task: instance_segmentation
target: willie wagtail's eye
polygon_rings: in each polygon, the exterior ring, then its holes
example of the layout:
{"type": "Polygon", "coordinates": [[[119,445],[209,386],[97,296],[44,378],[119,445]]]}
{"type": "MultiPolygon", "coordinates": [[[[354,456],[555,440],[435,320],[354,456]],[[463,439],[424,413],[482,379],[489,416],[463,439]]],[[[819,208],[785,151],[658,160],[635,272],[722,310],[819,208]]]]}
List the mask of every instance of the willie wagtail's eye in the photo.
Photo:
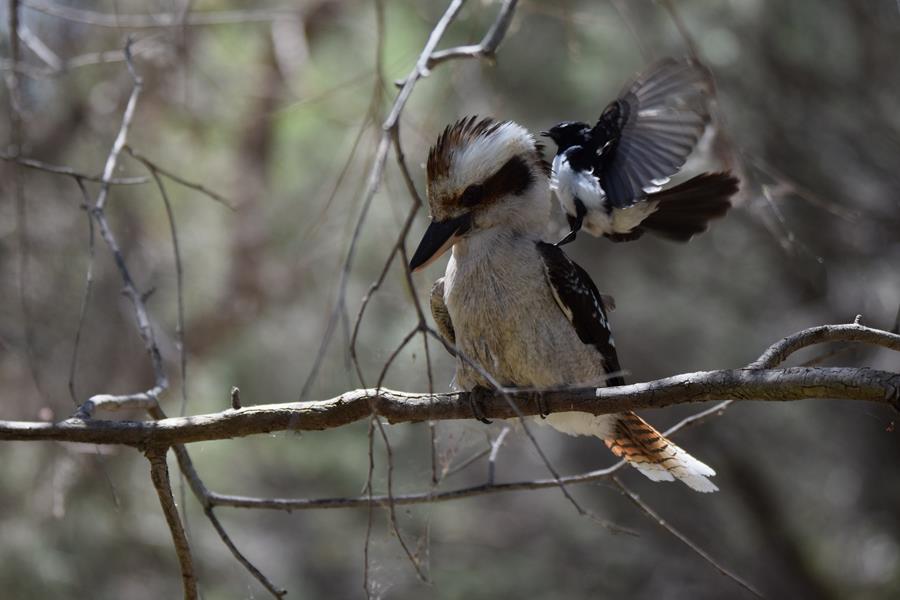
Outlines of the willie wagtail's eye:
{"type": "Polygon", "coordinates": [[[476,205],[481,201],[483,193],[483,186],[476,184],[474,184],[467,187],[462,194],[459,201],[461,205],[468,207],[476,205]]]}

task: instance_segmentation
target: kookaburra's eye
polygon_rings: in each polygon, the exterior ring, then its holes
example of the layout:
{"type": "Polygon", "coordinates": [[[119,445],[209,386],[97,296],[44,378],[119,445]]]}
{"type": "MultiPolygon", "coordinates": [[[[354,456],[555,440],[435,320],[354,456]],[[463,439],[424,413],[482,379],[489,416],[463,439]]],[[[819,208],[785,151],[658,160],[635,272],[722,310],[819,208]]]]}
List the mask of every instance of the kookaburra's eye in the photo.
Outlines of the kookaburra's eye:
{"type": "Polygon", "coordinates": [[[466,188],[460,197],[459,202],[462,206],[471,207],[481,202],[483,194],[483,186],[478,184],[473,184],[466,188]]]}

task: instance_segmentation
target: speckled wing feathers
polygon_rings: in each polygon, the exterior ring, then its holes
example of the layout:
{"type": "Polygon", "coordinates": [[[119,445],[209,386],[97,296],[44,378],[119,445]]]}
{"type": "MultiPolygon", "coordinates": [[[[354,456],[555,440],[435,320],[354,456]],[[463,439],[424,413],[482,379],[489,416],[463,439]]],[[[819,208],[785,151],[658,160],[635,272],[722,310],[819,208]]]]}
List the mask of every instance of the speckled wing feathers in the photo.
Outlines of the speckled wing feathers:
{"type": "MultiPolygon", "coordinates": [[[[566,256],[562,249],[552,244],[538,242],[537,247],[544,264],[548,284],[559,307],[571,323],[581,341],[595,347],[603,361],[606,373],[614,373],[620,370],[619,363],[602,296],[588,274],[579,266],[566,256]]],[[[610,378],[606,385],[624,385],[624,379],[618,375],[610,378]]]]}

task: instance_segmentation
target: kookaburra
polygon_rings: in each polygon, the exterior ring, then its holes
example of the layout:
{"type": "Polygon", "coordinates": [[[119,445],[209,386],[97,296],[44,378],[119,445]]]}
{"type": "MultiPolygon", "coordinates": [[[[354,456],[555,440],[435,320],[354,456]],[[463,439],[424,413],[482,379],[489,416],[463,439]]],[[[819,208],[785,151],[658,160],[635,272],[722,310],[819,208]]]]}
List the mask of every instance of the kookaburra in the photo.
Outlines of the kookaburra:
{"type": "MultiPolygon", "coordinates": [[[[445,274],[432,289],[432,312],[442,336],[468,360],[458,359],[456,381],[461,390],[492,387],[481,371],[503,386],[530,388],[619,385],[624,384],[602,297],[590,277],[557,246],[542,240],[551,214],[548,193],[548,167],[533,136],[518,124],[468,117],[446,128],[430,151],[427,163],[427,191],[432,220],[410,263],[411,270],[420,270],[452,248],[445,274]]],[[[715,474],[711,468],[689,455],[632,412],[599,416],[575,411],[547,415],[546,422],[569,435],[593,435],[603,440],[610,449],[654,481],[680,479],[695,490],[709,492],[718,488],[707,478],[715,474]]]]}
{"type": "Polygon", "coordinates": [[[685,241],[706,229],[709,220],[723,216],[731,206],[729,199],[737,190],[738,180],[726,173],[707,173],[665,190],[660,189],[682,167],[708,124],[712,94],[710,73],[694,61],[666,59],[657,63],[625,87],[618,97],[605,108],[595,125],[570,121],[559,123],[542,134],[554,140],[558,148],[553,164],[550,184],[567,216],[571,230],[558,244],[570,243],[582,227],[592,235],[603,235],[615,241],[626,241],[638,238],[646,230],[676,241],[685,241]]]}

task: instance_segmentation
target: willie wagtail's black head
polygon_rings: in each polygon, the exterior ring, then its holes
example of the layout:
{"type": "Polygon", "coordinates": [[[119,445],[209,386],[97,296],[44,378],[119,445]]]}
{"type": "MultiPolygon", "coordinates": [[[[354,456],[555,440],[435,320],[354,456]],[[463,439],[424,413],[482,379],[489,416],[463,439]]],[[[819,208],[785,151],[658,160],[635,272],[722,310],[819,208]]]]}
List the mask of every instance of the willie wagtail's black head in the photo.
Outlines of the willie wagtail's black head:
{"type": "Polygon", "coordinates": [[[585,140],[590,135],[591,127],[587,124],[582,122],[564,121],[541,133],[544,137],[549,137],[558,145],[558,154],[573,146],[578,145],[584,145],[585,140]]]}

